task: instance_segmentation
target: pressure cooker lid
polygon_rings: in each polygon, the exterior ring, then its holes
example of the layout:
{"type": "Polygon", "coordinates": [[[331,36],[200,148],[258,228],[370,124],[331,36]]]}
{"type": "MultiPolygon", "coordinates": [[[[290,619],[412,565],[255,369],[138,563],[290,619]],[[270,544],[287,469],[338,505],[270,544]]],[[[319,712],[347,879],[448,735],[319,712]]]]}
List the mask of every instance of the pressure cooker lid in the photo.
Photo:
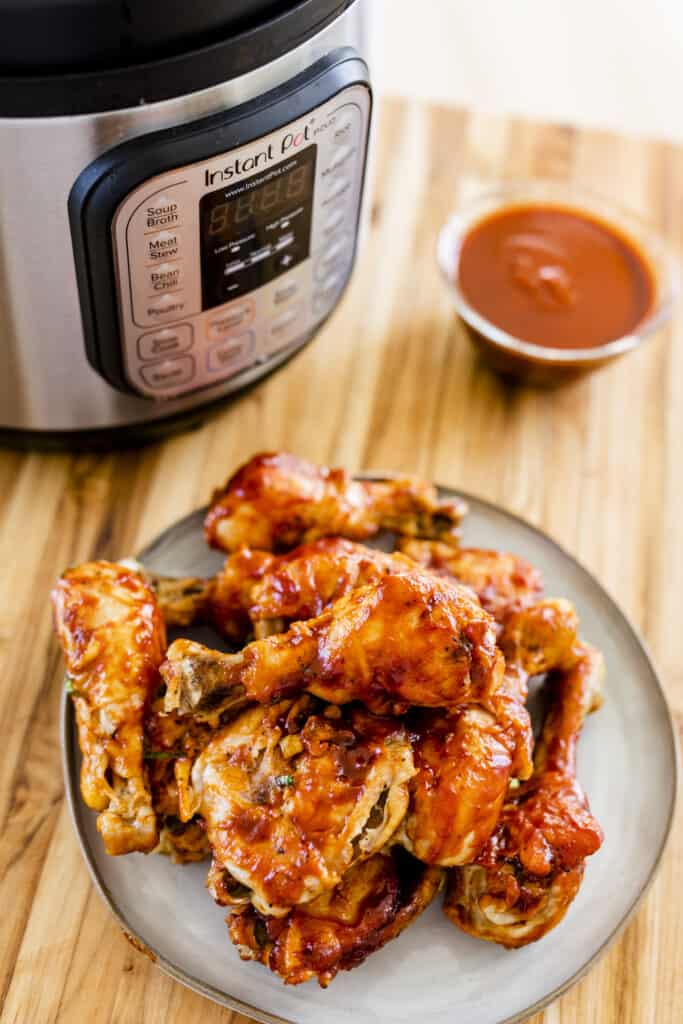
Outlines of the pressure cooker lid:
{"type": "Polygon", "coordinates": [[[0,0],[0,116],[45,116],[113,109],[169,98],[225,81],[270,62],[317,33],[355,1],[349,0],[141,0],[0,0]]]}

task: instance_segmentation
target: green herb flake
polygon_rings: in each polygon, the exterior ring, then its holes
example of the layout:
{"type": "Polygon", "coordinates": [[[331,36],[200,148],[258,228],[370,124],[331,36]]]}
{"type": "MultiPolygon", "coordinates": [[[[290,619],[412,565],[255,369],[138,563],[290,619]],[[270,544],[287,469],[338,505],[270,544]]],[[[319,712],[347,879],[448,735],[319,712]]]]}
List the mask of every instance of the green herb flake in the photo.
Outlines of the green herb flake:
{"type": "Polygon", "coordinates": [[[145,749],[144,754],[144,758],[147,760],[162,760],[176,758],[183,755],[176,751],[170,750],[161,750],[145,749]]]}
{"type": "Polygon", "coordinates": [[[67,694],[77,695],[78,692],[74,686],[74,682],[71,676],[67,675],[65,679],[64,688],[67,694]]]}
{"type": "Polygon", "coordinates": [[[279,776],[275,777],[274,781],[275,785],[282,788],[286,787],[290,787],[294,785],[294,779],[293,775],[289,774],[284,774],[279,776]]]}

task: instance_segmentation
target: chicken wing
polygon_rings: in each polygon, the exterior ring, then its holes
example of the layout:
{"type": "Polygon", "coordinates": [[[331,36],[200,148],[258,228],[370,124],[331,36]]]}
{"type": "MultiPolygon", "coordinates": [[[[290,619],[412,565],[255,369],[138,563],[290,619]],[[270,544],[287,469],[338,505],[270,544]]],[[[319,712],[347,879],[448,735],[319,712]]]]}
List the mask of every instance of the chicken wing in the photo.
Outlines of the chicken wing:
{"type": "Polygon", "coordinates": [[[230,936],[243,960],[255,960],[267,966],[290,984],[298,984],[315,977],[326,988],[340,970],[349,970],[359,965],[372,953],[397,936],[428,906],[442,886],[444,873],[438,868],[426,867],[398,848],[390,851],[379,853],[350,869],[335,889],[292,911],[284,918],[266,917],[251,907],[227,917],[230,936]]]}
{"type": "Polygon", "coordinates": [[[497,647],[493,621],[467,589],[416,567],[405,573],[390,574],[337,600],[317,618],[295,623],[287,632],[251,643],[235,655],[222,654],[187,640],[176,640],[169,648],[161,673],[167,685],[166,711],[196,712],[246,698],[264,703],[305,690],[335,704],[359,700],[376,713],[404,713],[410,705],[451,708],[476,703],[488,708],[503,684],[504,660],[497,647]]]}
{"type": "Polygon", "coordinates": [[[542,595],[543,583],[540,572],[527,561],[510,553],[474,548],[457,548],[438,542],[409,539],[401,542],[400,549],[411,558],[426,567],[450,576],[474,590],[482,605],[500,625],[511,613],[526,607],[538,599],[542,595]]]}
{"type": "Polygon", "coordinates": [[[372,536],[385,529],[411,536],[426,537],[457,543],[458,525],[467,509],[462,501],[440,501],[433,486],[412,478],[399,478],[385,482],[355,481],[343,470],[317,466],[288,453],[256,455],[232,476],[225,486],[214,493],[205,522],[205,533],[209,545],[230,552],[245,546],[266,550],[284,550],[321,537],[338,536],[361,540],[372,536]]]}
{"type": "Polygon", "coordinates": [[[306,903],[335,887],[348,869],[386,845],[405,815],[408,802],[408,782],[415,771],[409,737],[399,720],[375,717],[361,708],[325,708],[308,695],[295,700],[247,710],[209,742],[188,773],[177,761],[181,819],[186,820],[198,812],[205,824],[214,859],[209,885],[218,902],[232,904],[248,898],[261,913],[281,917],[297,904],[306,903]]]}
{"type": "Polygon", "coordinates": [[[70,689],[74,699],[80,747],[82,752],[81,789],[85,805],[100,812],[97,822],[108,854],[123,854],[133,851],[149,852],[158,844],[157,821],[152,802],[144,759],[143,716],[160,682],[158,670],[166,650],[165,625],[152,592],[138,574],[123,566],[101,561],[88,563],[65,572],[52,591],[55,626],[65,657],[70,689]]]}
{"type": "Polygon", "coordinates": [[[450,875],[444,909],[450,920],[466,932],[513,949],[541,938],[560,922],[580,887],[586,858],[598,850],[603,840],[601,828],[591,814],[586,796],[576,778],[576,745],[585,715],[599,706],[604,667],[601,653],[584,645],[577,653],[577,664],[567,671],[553,673],[546,682],[551,692],[551,704],[536,753],[533,778],[511,791],[494,833],[473,864],[455,869],[450,875]]]}

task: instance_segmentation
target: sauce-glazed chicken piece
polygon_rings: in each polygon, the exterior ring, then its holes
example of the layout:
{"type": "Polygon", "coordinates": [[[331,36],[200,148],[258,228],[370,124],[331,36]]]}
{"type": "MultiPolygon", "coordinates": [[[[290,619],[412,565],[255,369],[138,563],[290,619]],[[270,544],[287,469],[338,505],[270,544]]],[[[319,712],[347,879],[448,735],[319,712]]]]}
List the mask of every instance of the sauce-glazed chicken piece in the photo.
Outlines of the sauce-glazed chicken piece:
{"type": "Polygon", "coordinates": [[[514,755],[514,736],[489,712],[474,706],[450,715],[440,711],[424,712],[414,717],[410,724],[417,775],[410,782],[410,808],[399,832],[398,840],[422,862],[446,867],[467,864],[474,860],[495,829],[508,788],[514,755]]]}
{"type": "Polygon", "coordinates": [[[503,683],[504,660],[496,645],[495,624],[467,589],[415,566],[405,573],[385,575],[377,583],[358,588],[332,604],[319,617],[293,624],[288,631],[250,644],[236,654],[224,654],[187,640],[176,640],[169,648],[161,673],[167,685],[166,711],[199,712],[246,698],[263,704],[305,690],[338,705],[358,700],[377,713],[404,713],[411,705],[448,708],[475,703],[490,709],[503,683]]]}
{"type": "Polygon", "coordinates": [[[358,540],[366,539],[385,529],[404,535],[432,538],[457,544],[458,526],[466,511],[462,501],[440,501],[434,486],[413,478],[402,478],[381,482],[355,480],[344,470],[317,466],[288,453],[274,453],[255,456],[235,473],[224,487],[214,493],[205,522],[205,537],[211,546],[230,552],[245,546],[265,550],[282,551],[322,537],[337,536],[358,540]]]}
{"type": "Polygon", "coordinates": [[[351,590],[375,581],[390,572],[409,571],[413,561],[400,554],[389,554],[340,538],[323,538],[280,555],[245,548],[229,556],[220,572],[212,579],[172,579],[161,577],[150,578],[168,626],[184,626],[196,622],[209,622],[229,639],[241,642],[254,630],[257,638],[284,631],[286,623],[316,617],[329,605],[351,590]]]}
{"type": "Polygon", "coordinates": [[[158,672],[166,647],[165,625],[152,591],[138,574],[123,566],[102,561],[86,563],[65,573],[52,591],[55,626],[65,656],[69,687],[73,694],[80,746],[82,754],[81,790],[86,806],[99,811],[98,826],[109,854],[150,851],[158,844],[157,819],[152,803],[144,757],[143,716],[161,681],[158,672]]]}
{"type": "Polygon", "coordinates": [[[315,977],[326,988],[340,970],[350,970],[359,965],[372,953],[397,936],[428,906],[442,886],[444,872],[437,868],[426,867],[395,846],[391,851],[379,853],[350,869],[335,889],[302,906],[296,908],[283,918],[263,916],[251,906],[228,917],[229,934],[244,960],[255,960],[267,966],[288,984],[298,984],[315,977]]]}
{"type": "Polygon", "coordinates": [[[527,607],[542,595],[543,583],[540,572],[526,560],[510,553],[478,548],[456,548],[442,543],[409,539],[400,544],[401,551],[420,564],[437,572],[450,576],[474,590],[482,605],[501,625],[511,613],[527,607]]]}
{"type": "Polygon", "coordinates": [[[457,926],[475,936],[512,948],[538,940],[560,922],[580,887],[586,858],[600,849],[603,836],[599,825],[590,812],[588,801],[576,778],[576,744],[585,716],[600,705],[604,666],[601,654],[586,645],[577,652],[577,662],[570,671],[551,673],[547,682],[552,699],[535,756],[535,767],[532,779],[510,792],[494,833],[473,864],[452,870],[448,884],[445,912],[457,926]]]}
{"type": "Polygon", "coordinates": [[[248,710],[212,738],[192,767],[176,761],[176,776],[179,782],[181,819],[187,820],[198,812],[205,824],[214,859],[208,886],[221,904],[243,902],[246,894],[258,911],[278,917],[334,888],[350,868],[382,848],[391,838],[406,813],[408,802],[408,782],[415,772],[409,737],[399,720],[375,717],[360,707],[341,710],[306,697],[248,710]]]}
{"type": "Polygon", "coordinates": [[[179,791],[176,776],[176,764],[178,760],[196,759],[211,739],[221,723],[219,718],[206,722],[190,717],[163,713],[163,699],[156,698],[144,720],[145,758],[153,806],[159,823],[159,843],[155,852],[167,855],[176,863],[188,863],[202,860],[210,855],[210,848],[203,825],[197,816],[186,822],[180,819],[179,791]]]}
{"type": "Polygon", "coordinates": [[[499,644],[504,653],[507,662],[518,666],[530,676],[542,674],[557,669],[569,669],[575,664],[578,656],[578,616],[572,604],[564,599],[544,599],[511,614],[505,622],[499,638],[499,644]]]}

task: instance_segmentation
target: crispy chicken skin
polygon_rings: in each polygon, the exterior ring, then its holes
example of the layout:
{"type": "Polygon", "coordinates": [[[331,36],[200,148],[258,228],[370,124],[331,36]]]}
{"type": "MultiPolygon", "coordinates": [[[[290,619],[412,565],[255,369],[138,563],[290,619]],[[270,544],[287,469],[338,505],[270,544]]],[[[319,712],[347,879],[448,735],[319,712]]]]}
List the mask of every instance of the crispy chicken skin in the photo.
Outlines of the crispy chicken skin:
{"type": "Polygon", "coordinates": [[[474,590],[482,605],[501,625],[511,613],[526,607],[540,598],[543,588],[541,573],[526,560],[510,553],[478,548],[457,548],[438,542],[410,539],[400,542],[400,550],[421,565],[450,576],[474,590]]]}
{"type": "Polygon", "coordinates": [[[476,703],[489,708],[502,685],[505,663],[496,645],[494,622],[465,588],[415,566],[405,573],[386,575],[375,583],[356,589],[332,604],[319,617],[293,624],[288,631],[250,644],[237,654],[227,655],[186,640],[176,640],[169,648],[161,671],[167,686],[166,711],[195,712],[245,698],[264,703],[304,690],[338,705],[358,700],[377,713],[404,713],[411,705],[449,708],[476,703]]]}
{"type": "Polygon", "coordinates": [[[266,453],[254,457],[237,471],[223,487],[214,493],[205,522],[205,537],[211,546],[230,552],[245,546],[265,550],[282,551],[321,537],[338,536],[359,540],[367,539],[385,528],[410,536],[427,537],[457,543],[458,525],[467,509],[461,501],[440,502],[433,486],[413,478],[400,478],[384,482],[356,481],[344,470],[317,466],[288,453],[266,453]]]}
{"type": "Polygon", "coordinates": [[[551,674],[546,682],[551,692],[551,703],[535,756],[535,768],[533,778],[510,792],[493,835],[473,864],[455,869],[450,875],[444,910],[453,923],[472,935],[513,948],[538,940],[560,922],[580,887],[586,858],[598,850],[603,840],[601,828],[591,814],[586,796],[576,778],[576,745],[585,715],[599,706],[604,667],[601,653],[585,645],[578,650],[574,668],[551,674]]]}
{"type": "Polygon", "coordinates": [[[55,627],[65,656],[69,683],[72,690],[82,756],[81,789],[85,805],[100,812],[97,823],[109,855],[151,851],[157,844],[157,819],[152,803],[144,757],[143,716],[160,682],[158,670],[166,647],[165,626],[152,592],[139,575],[123,566],[102,561],[86,563],[63,574],[52,592],[55,627]]]}
{"type": "Polygon", "coordinates": [[[252,707],[215,735],[192,766],[189,776],[177,770],[181,819],[186,820],[197,812],[204,819],[215,862],[209,880],[213,894],[221,903],[239,901],[232,880],[246,889],[253,904],[263,914],[282,916],[299,903],[306,903],[335,887],[349,868],[370,856],[388,842],[406,813],[409,781],[415,771],[409,737],[400,721],[373,716],[359,706],[346,709],[328,708],[307,695],[293,701],[283,701],[267,707],[252,707]]]}
{"type": "Polygon", "coordinates": [[[349,970],[359,965],[372,953],[397,936],[428,906],[442,886],[444,873],[438,868],[426,867],[397,847],[390,851],[378,853],[350,869],[335,889],[302,906],[296,908],[283,918],[268,917],[249,907],[228,917],[229,934],[244,960],[257,960],[282,977],[287,984],[298,984],[316,977],[322,987],[327,987],[340,970],[349,970]]]}

